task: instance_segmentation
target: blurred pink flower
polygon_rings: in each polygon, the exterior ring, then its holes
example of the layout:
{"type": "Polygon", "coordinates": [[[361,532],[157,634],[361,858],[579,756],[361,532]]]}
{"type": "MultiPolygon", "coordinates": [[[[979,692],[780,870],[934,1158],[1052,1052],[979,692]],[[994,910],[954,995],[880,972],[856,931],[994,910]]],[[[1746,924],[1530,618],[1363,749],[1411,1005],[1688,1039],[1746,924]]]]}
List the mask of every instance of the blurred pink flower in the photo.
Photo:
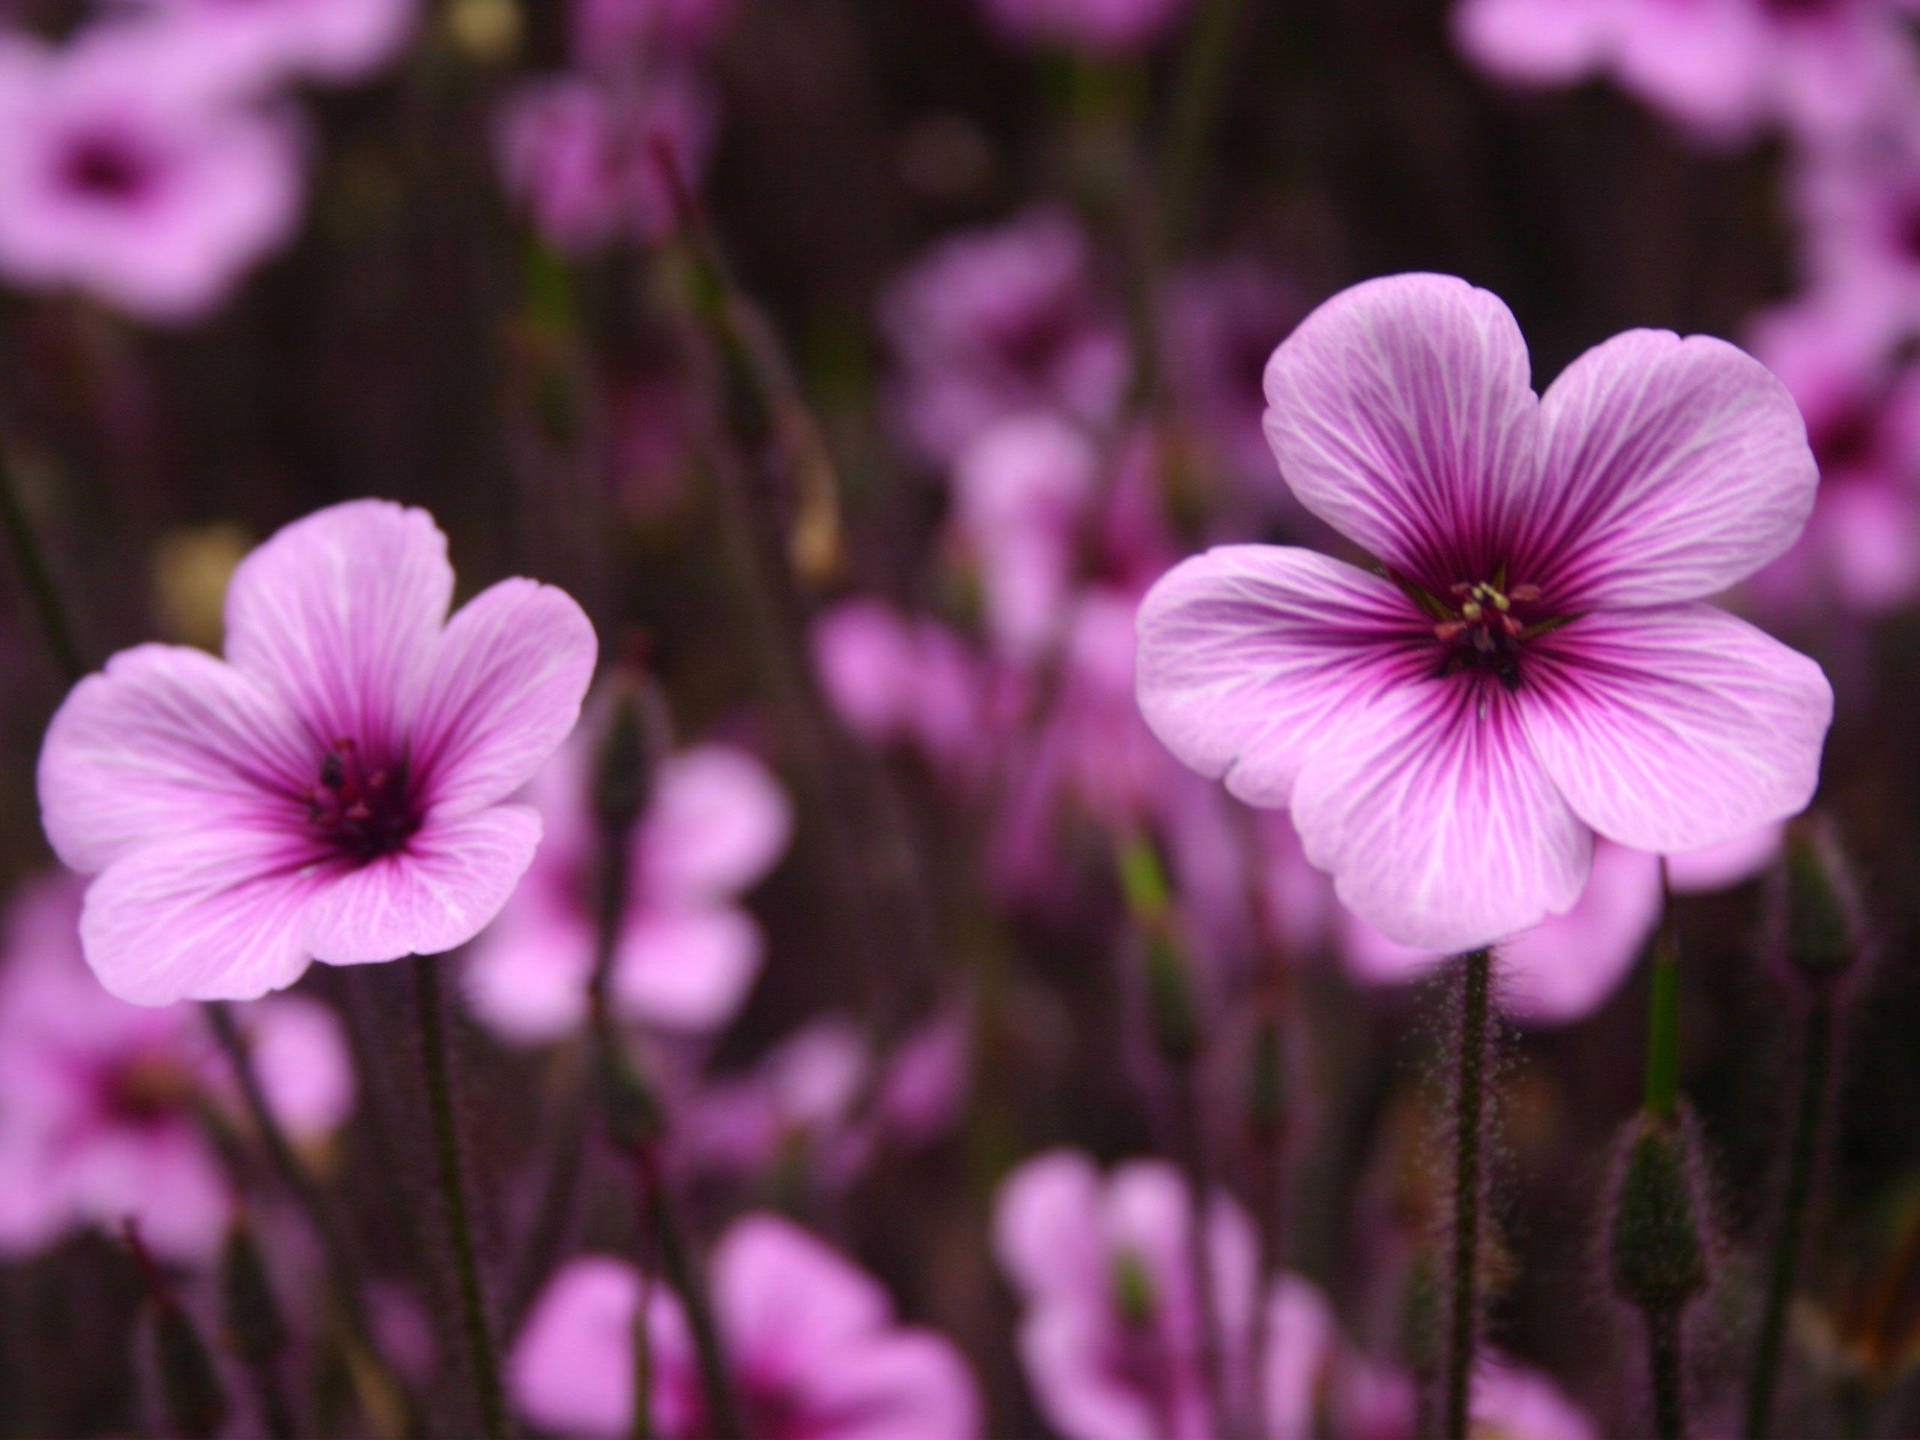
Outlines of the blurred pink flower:
{"type": "Polygon", "coordinates": [[[662,149],[671,156],[682,183],[694,185],[705,170],[718,123],[711,93],[693,77],[677,71],[661,71],[634,85],[609,86],[584,76],[566,75],[529,82],[507,98],[499,115],[498,148],[503,181],[512,200],[526,209],[543,236],[558,248],[580,255],[620,242],[653,243],[670,234],[676,225],[673,193],[661,162],[662,149]]]}
{"type": "Polygon", "coordinates": [[[121,653],[74,688],[49,725],[37,775],[43,823],[54,849],[70,868],[93,875],[80,928],[89,965],[114,995],[148,1006],[186,998],[252,998],[294,983],[313,959],[349,965],[447,951],[471,939],[504,905],[532,858],[542,830],[535,810],[506,802],[572,730],[595,663],[596,637],[582,610],[562,592],[522,578],[500,582],[447,618],[455,581],[444,538],[427,513],[369,499],[330,507],[283,528],[238,566],[226,596],[226,661],[190,648],[147,644],[121,653]]]}
{"type": "Polygon", "coordinates": [[[1021,45],[1110,57],[1146,49],[1165,39],[1192,9],[1191,0],[981,0],[991,20],[1003,35],[1021,45]]]}
{"type": "MultiPolygon", "coordinates": [[[[1187,1182],[1173,1166],[1157,1160],[1128,1161],[1104,1179],[1086,1154],[1060,1149],[1027,1161],[1005,1179],[995,1200],[994,1245],[998,1260],[1024,1306],[1017,1347],[1043,1416],[1068,1440],[1211,1440],[1202,1359],[1201,1302],[1192,1260],[1192,1210],[1187,1182]]],[[[1231,1200],[1221,1195],[1211,1204],[1206,1229],[1224,1373],[1232,1393],[1245,1393],[1259,1274],[1258,1240],[1251,1223],[1231,1200]]]]}
{"type": "MultiPolygon", "coordinates": [[[[799,1227],[770,1214],[753,1214],[735,1222],[716,1247],[711,1268],[716,1320],[743,1406],[747,1440],[969,1440],[980,1432],[979,1402],[968,1366],[950,1342],[929,1331],[897,1325],[889,1298],[877,1282],[799,1227]]],[[[630,1265],[609,1256],[577,1258],[556,1274],[534,1306],[508,1364],[512,1393],[526,1416],[545,1429],[586,1438],[629,1434],[635,1402],[633,1343],[644,1280],[630,1265]]],[[[657,1281],[646,1288],[648,1336],[652,1347],[654,1424],[664,1440],[692,1440],[712,1434],[686,1320],[679,1299],[657,1281]]]]}
{"type": "Polygon", "coordinates": [[[392,62],[413,35],[419,11],[418,0],[201,0],[123,0],[129,9],[143,9],[163,16],[180,26],[186,41],[264,84],[299,76],[338,84],[365,80],[392,62]]]}
{"type": "Polygon", "coordinates": [[[1827,0],[1823,3],[1779,3],[1775,0],[1537,0],[1461,0],[1454,12],[1455,36],[1468,58],[1498,79],[1526,85],[1566,85],[1598,72],[1610,72],[1620,84],[1709,140],[1737,139],[1776,117],[1808,137],[1828,137],[1861,127],[1892,103],[1917,78],[1896,0],[1827,0]]]}
{"type": "Polygon", "coordinates": [[[586,71],[635,66],[662,56],[682,55],[706,48],[718,38],[734,14],[736,0],[572,0],[570,22],[573,62],[586,71]]]}
{"type": "MultiPolygon", "coordinates": [[[[739,1008],[761,968],[765,938],[738,898],[768,874],[787,847],[792,828],[791,806],[782,788],[757,759],[732,746],[707,743],[670,756],[659,766],[650,803],[633,837],[628,870],[629,894],[610,980],[615,1011],[630,1020],[677,1030],[708,1031],[724,1025],[739,1008]]],[[[474,1010],[497,1034],[525,1044],[559,1038],[583,1023],[596,941],[595,890],[599,848],[589,797],[594,736],[584,727],[536,777],[529,796],[543,818],[546,838],[521,887],[472,949],[467,969],[468,994],[474,1010]]]]}
{"type": "Polygon", "coordinates": [[[880,320],[901,366],[895,389],[899,423],[906,440],[927,459],[945,464],[998,419],[1025,412],[1051,410],[1096,428],[1114,418],[1128,382],[1129,364],[1123,329],[1096,299],[1087,237],[1070,217],[1054,210],[1039,210],[996,228],[946,239],[894,283],[882,298],[880,320]]]}
{"type": "MultiPolygon", "coordinates": [[[[1815,507],[1799,543],[1753,578],[1748,588],[1757,602],[1773,610],[1815,614],[1832,603],[1871,613],[1899,606],[1920,591],[1920,366],[1894,358],[1895,338],[1887,334],[1885,302],[1900,304],[1892,291],[1869,289],[1854,296],[1824,294],[1762,316],[1751,333],[1753,352],[1787,384],[1807,422],[1810,443],[1822,476],[1815,507]]],[[[1920,256],[1911,260],[1910,299],[1920,303],[1920,256]]]]}
{"type": "MultiPolygon", "coordinates": [[[[177,1261],[207,1261],[217,1252],[230,1214],[229,1183],[197,1106],[206,1100],[222,1105],[244,1127],[236,1083],[193,1006],[141,1007],[115,1000],[90,977],[78,946],[82,883],[61,874],[32,881],[17,894],[8,911],[0,976],[0,1254],[17,1255],[40,1249],[74,1228],[92,1225],[111,1230],[131,1215],[155,1253],[177,1261]]],[[[355,1079],[332,1012],[304,998],[282,997],[251,1007],[241,1016],[269,1105],[295,1141],[324,1135],[344,1121],[353,1104],[355,1079]]]]}
{"type": "Polygon", "coordinates": [[[200,318],[224,300],[249,267],[292,240],[301,213],[301,149],[297,129],[285,113],[246,106],[234,92],[232,68],[175,27],[157,23],[98,24],[58,50],[0,34],[0,278],[33,289],[77,288],[143,319],[174,323],[200,318]]]}
{"type": "Polygon", "coordinates": [[[1155,585],[1140,608],[1139,700],[1148,724],[1178,757],[1249,803],[1291,810],[1309,861],[1333,874],[1342,901],[1391,938],[1424,949],[1454,951],[1495,941],[1572,907],[1585,886],[1595,832],[1638,849],[1675,852],[1714,845],[1802,809],[1813,793],[1833,696],[1818,666],[1741,621],[1697,601],[1748,576],[1794,542],[1812,505],[1817,474],[1802,422],[1784,386],[1747,355],[1717,339],[1628,331],[1581,356],[1541,398],[1529,388],[1527,351],[1512,316],[1496,298],[1448,276],[1405,275],[1364,283],[1321,305],[1276,352],[1267,370],[1268,432],[1284,476],[1304,505],[1386,566],[1384,577],[1303,549],[1227,546],[1185,561],[1155,585]]]}

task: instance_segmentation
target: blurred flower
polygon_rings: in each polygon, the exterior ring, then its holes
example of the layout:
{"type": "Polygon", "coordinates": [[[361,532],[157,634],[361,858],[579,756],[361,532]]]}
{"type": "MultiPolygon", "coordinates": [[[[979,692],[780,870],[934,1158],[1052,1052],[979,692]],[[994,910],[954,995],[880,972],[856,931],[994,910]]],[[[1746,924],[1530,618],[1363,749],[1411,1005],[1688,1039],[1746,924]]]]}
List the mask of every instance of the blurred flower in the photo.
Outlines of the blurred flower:
{"type": "MultiPolygon", "coordinates": [[[[77,941],[83,884],[63,874],[31,882],[16,896],[7,915],[4,963],[0,963],[0,1251],[13,1256],[37,1250],[73,1228],[91,1225],[114,1231],[124,1217],[137,1218],[144,1241],[169,1260],[209,1261],[218,1251],[230,1215],[229,1186],[199,1110],[209,1102],[228,1109],[242,1125],[236,1083],[193,1007],[137,1007],[112,998],[89,976],[77,941]]],[[[284,996],[249,1008],[242,1017],[267,1103],[295,1141],[321,1136],[339,1125],[353,1107],[354,1077],[336,1021],[328,1010],[305,999],[284,996]]]]}
{"type": "Polygon", "coordinates": [[[696,52],[714,43],[733,16],[736,0],[572,0],[570,20],[574,64],[587,71],[637,65],[657,57],[696,52]]]}
{"type": "MultiPolygon", "coordinates": [[[[610,980],[612,1007],[625,1018],[678,1030],[707,1031],[725,1024],[741,1005],[761,967],[765,938],[737,898],[764,878],[786,849],[792,829],[791,806],[783,790],[756,758],[732,746],[708,744],[668,757],[659,767],[649,805],[632,838],[627,879],[629,889],[610,980]]],[[[596,943],[596,877],[601,851],[588,795],[593,740],[584,728],[537,776],[529,795],[544,821],[545,840],[524,882],[472,950],[467,969],[468,993],[476,1014],[500,1035],[525,1044],[559,1038],[583,1023],[596,943]]]]}
{"type": "Polygon", "coordinates": [[[1094,56],[1114,57],[1151,47],[1164,39],[1192,8],[1190,0],[981,0],[990,18],[1001,33],[1018,44],[1047,49],[1083,52],[1094,56]]]}
{"type": "Polygon", "coordinates": [[[292,239],[301,211],[301,157],[297,130],[286,114],[244,106],[234,92],[232,66],[173,25],[130,23],[95,26],[59,50],[0,35],[0,277],[36,290],[74,286],[144,319],[177,323],[202,317],[222,301],[251,266],[292,239]]]}
{"type": "Polygon", "coordinates": [[[1022,412],[1053,410],[1095,428],[1114,418],[1127,385],[1129,365],[1123,329],[1096,301],[1086,238],[1074,221],[1061,212],[1040,209],[995,229],[971,232],[944,241],[895,282],[881,300],[881,325],[901,364],[896,389],[897,419],[908,442],[927,459],[947,463],[995,421],[1022,412]]]}
{"type": "Polygon", "coordinates": [[[574,254],[588,253],[619,242],[654,243],[675,229],[674,197],[661,152],[670,156],[682,183],[691,184],[704,172],[718,122],[712,96],[691,75],[664,70],[638,85],[610,87],[583,76],[566,75],[529,82],[507,98],[499,118],[498,148],[504,183],[511,198],[526,209],[544,237],[556,247],[574,254]]]}
{"type": "Polygon", "coordinates": [[[1408,275],[1367,282],[1327,301],[1276,352],[1267,372],[1268,432],[1286,479],[1304,505],[1384,564],[1384,577],[1302,549],[1229,545],[1184,562],[1156,585],[1140,608],[1139,700],[1147,722],[1176,755],[1250,804],[1289,808],[1310,861],[1333,874],[1342,901],[1394,940],[1451,952],[1490,942],[1572,908],[1586,883],[1594,833],[1651,852],[1715,845],[1802,809],[1812,794],[1833,698],[1819,667],[1739,620],[1694,601],[1743,579],[1793,543],[1812,504],[1817,475],[1801,419],[1784,387],[1752,358],[1718,340],[1634,330],[1580,357],[1541,398],[1529,388],[1526,346],[1504,304],[1450,277],[1408,275]]]}
{"type": "Polygon", "coordinates": [[[418,15],[418,0],[183,0],[123,0],[127,7],[145,9],[171,18],[195,46],[269,83],[297,75],[340,84],[366,79],[391,63],[412,36],[418,15]]]}
{"type": "MultiPolygon", "coordinates": [[[[874,1280],[797,1226],[770,1214],[753,1214],[734,1223],[713,1252],[712,1289],[717,1323],[742,1403],[746,1440],[968,1440],[979,1433],[979,1402],[965,1362],[949,1342],[929,1331],[896,1325],[888,1296],[874,1280]]],[[[510,1386],[522,1411],[540,1427],[569,1435],[617,1437],[631,1432],[635,1399],[634,1331],[644,1289],[652,1367],[653,1422],[664,1440],[695,1440],[712,1432],[681,1300],[658,1282],[647,1284],[631,1266],[609,1256],[577,1258],[554,1276],[532,1310],[509,1362],[510,1386]]]]}
{"type": "MultiPolygon", "coordinates": [[[[1787,384],[1805,418],[1821,481],[1814,510],[1800,542],[1749,582],[1754,598],[1771,609],[1812,613],[1833,602],[1861,611],[1883,611],[1909,600],[1920,588],[1920,366],[1895,357],[1884,305],[1896,292],[1871,288],[1856,295],[1822,294],[1762,316],[1752,332],[1753,352],[1787,384]]],[[[1911,298],[1920,302],[1920,255],[1912,259],[1911,298]]]]}
{"type": "Polygon", "coordinates": [[[1454,11],[1455,38],[1470,59],[1499,79],[1528,85],[1565,85],[1605,70],[1641,98],[1712,140],[1740,138],[1765,121],[1778,117],[1807,136],[1822,137],[1859,127],[1895,100],[1916,78],[1897,0],[1824,0],[1814,4],[1784,0],[1706,0],[1680,5],[1667,0],[1463,0],[1454,11]]]}
{"type": "Polygon", "coordinates": [[[42,820],[53,847],[70,868],[93,875],[80,928],[89,965],[114,995],[148,1006],[186,998],[252,998],[293,983],[314,959],[349,965],[447,951],[469,940],[502,908],[531,860],[542,830],[535,810],[506,802],[571,731],[595,663],[595,634],[580,608],[562,592],[521,578],[494,585],[447,619],[454,581],[444,538],[425,511],[360,500],[320,511],[282,529],[238,566],[227,597],[225,662],[200,650],[148,644],[121,653],[74,688],[51,722],[38,765],[42,820]]]}
{"type": "MultiPolygon", "coordinates": [[[[1072,1440],[1210,1440],[1200,1290],[1194,1274],[1190,1193],[1184,1177],[1170,1164],[1154,1160],[1128,1161],[1104,1180],[1088,1155],[1060,1149],[1027,1161],[1004,1180],[995,1202],[994,1245],[997,1258],[1024,1302],[1018,1344],[1023,1367],[1048,1424],[1072,1440]]],[[[1259,1274],[1258,1240],[1251,1223],[1232,1201],[1221,1195],[1210,1204],[1206,1236],[1224,1375],[1232,1393],[1245,1393],[1259,1274]]]]}

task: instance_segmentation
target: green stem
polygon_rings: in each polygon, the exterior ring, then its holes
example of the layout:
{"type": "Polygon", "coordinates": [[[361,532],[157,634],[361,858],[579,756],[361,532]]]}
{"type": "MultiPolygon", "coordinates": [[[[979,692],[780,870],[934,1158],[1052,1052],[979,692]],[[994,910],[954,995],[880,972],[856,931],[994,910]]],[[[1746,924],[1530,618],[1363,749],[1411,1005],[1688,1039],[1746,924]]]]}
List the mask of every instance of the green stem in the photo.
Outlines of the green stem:
{"type": "Polygon", "coordinates": [[[1769,1434],[1784,1345],[1788,1307],[1797,1280],[1823,1130],[1835,1030],[1835,1012],[1832,994],[1823,988],[1809,996],[1802,1040],[1800,1088],[1782,1204],[1771,1257],[1767,1291],[1749,1385],[1744,1433],[1749,1440],[1763,1440],[1769,1434]]]}
{"type": "Polygon", "coordinates": [[[77,683],[89,670],[41,540],[27,512],[4,454],[0,454],[0,523],[5,529],[20,572],[38,613],[49,647],[69,683],[77,683]]]}
{"type": "Polygon", "coordinates": [[[1684,1396],[1682,1314],[1678,1308],[1646,1313],[1650,1376],[1654,1403],[1657,1440],[1684,1440],[1686,1432],[1684,1396]]]}
{"type": "Polygon", "coordinates": [[[437,957],[422,956],[414,964],[415,993],[425,1083],[435,1141],[438,1178],[446,1215],[475,1387],[486,1440],[505,1440],[508,1432],[497,1357],[487,1316],[467,1195],[453,1095],[449,1049],[437,957]]]}
{"type": "Polygon", "coordinates": [[[1458,1069],[1455,1122],[1455,1182],[1444,1419],[1446,1440],[1466,1440],[1470,1420],[1472,1376],[1479,1316],[1480,1242],[1492,951],[1483,949],[1468,953],[1462,962],[1458,1069]]]}
{"type": "Polygon", "coordinates": [[[1175,83],[1161,173],[1162,221],[1157,242],[1163,255],[1176,252],[1204,184],[1206,149],[1224,91],[1245,0],[1208,0],[1182,55],[1175,83]]]}
{"type": "Polygon", "coordinates": [[[1665,857],[1660,861],[1664,909],[1662,928],[1656,943],[1652,967],[1644,1103],[1645,1111],[1664,1122],[1672,1123],[1677,1116],[1679,1088],[1679,950],[1671,892],[1668,886],[1665,857]]]}

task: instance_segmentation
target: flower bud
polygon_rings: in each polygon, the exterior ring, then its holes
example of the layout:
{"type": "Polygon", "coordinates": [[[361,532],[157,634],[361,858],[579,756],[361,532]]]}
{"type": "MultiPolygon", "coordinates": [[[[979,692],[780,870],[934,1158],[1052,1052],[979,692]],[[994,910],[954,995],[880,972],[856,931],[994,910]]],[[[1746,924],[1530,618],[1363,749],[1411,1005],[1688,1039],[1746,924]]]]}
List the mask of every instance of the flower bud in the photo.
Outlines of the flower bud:
{"type": "Polygon", "coordinates": [[[1785,958],[1794,971],[1810,983],[1821,984],[1837,979],[1854,963],[1861,951],[1859,907],[1851,875],[1832,827],[1817,817],[1790,830],[1784,858],[1781,904],[1784,914],[1782,928],[1785,958]]]}
{"type": "Polygon", "coordinates": [[[1705,1290],[1709,1279],[1708,1250],[1692,1152],[1692,1142],[1684,1117],[1677,1123],[1644,1113],[1629,1126],[1625,1158],[1616,1184],[1609,1235],[1613,1289],[1623,1299],[1648,1314],[1675,1314],[1705,1290]]]}
{"type": "Polygon", "coordinates": [[[615,677],[611,717],[595,759],[592,802],[595,818],[605,830],[622,835],[638,821],[650,802],[659,763],[669,749],[671,728],[664,699],[654,681],[642,675],[626,674],[615,677]]]}

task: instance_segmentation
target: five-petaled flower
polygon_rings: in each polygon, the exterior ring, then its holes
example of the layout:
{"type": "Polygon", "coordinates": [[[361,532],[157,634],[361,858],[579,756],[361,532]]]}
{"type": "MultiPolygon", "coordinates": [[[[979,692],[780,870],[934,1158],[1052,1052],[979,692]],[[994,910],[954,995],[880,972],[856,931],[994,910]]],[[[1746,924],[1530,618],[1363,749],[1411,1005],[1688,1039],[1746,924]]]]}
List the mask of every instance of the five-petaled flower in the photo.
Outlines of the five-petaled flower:
{"type": "Polygon", "coordinates": [[[444,537],[426,512],[361,500],[324,510],[286,527],[248,557],[234,575],[226,602],[226,660],[189,648],[147,644],[122,653],[75,687],[52,721],[39,762],[39,793],[46,833],[63,862],[94,879],[80,925],[87,960],[110,992],[136,1003],[257,996],[293,984],[313,959],[350,965],[446,951],[472,938],[503,906],[532,858],[542,830],[536,810],[506,801],[572,731],[597,657],[593,627],[563,592],[522,578],[499,582],[447,618],[455,582],[444,537]]]}
{"type": "Polygon", "coordinates": [[[1785,388],[1754,359],[1722,341],[1640,329],[1617,336],[1580,357],[1542,396],[1530,389],[1528,351],[1502,302],[1449,276],[1402,275],[1361,284],[1324,303],[1276,351],[1266,371],[1267,432],[1285,478],[1303,504],[1377,559],[1377,574],[1295,547],[1225,546],[1185,561],[1158,582],[1139,609],[1138,697],[1149,726],[1182,759],[1251,804],[1289,808],[1310,862],[1332,873],[1344,903],[1395,940],[1450,951],[1489,943],[1572,906],[1586,881],[1595,834],[1658,853],[1706,848],[1802,809],[1813,794],[1833,696],[1818,666],[1741,621],[1697,601],[1750,575],[1793,543],[1811,507],[1818,476],[1801,418],[1785,388]]]}

